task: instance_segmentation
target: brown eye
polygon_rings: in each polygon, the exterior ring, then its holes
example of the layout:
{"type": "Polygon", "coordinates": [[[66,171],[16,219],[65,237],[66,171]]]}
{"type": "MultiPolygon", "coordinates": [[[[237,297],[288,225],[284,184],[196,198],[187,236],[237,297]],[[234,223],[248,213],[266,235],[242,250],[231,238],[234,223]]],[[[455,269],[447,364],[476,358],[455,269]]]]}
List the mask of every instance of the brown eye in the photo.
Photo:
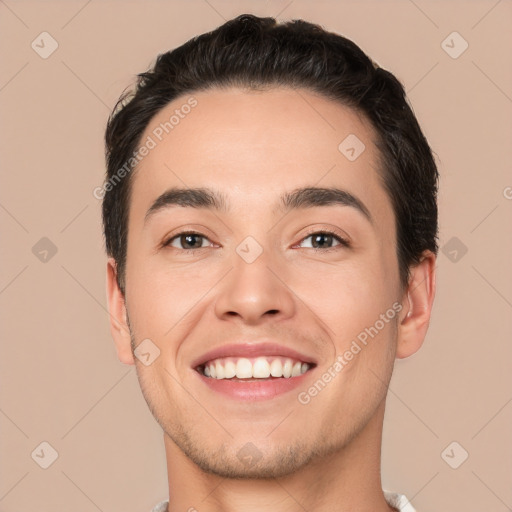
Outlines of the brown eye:
{"type": "Polygon", "coordinates": [[[334,239],[333,235],[323,233],[320,233],[312,235],[312,246],[315,248],[319,248],[332,247],[334,240],[334,239]]]}
{"type": "Polygon", "coordinates": [[[163,246],[170,246],[174,247],[178,249],[186,250],[203,248],[208,246],[208,244],[204,245],[202,243],[209,240],[206,237],[198,233],[186,232],[188,233],[181,233],[175,236],[166,242],[163,246]]]}
{"type": "Polygon", "coordinates": [[[317,250],[325,250],[334,249],[339,246],[349,247],[348,241],[333,233],[322,231],[313,233],[304,238],[301,242],[303,242],[306,240],[311,239],[310,245],[308,245],[302,247],[311,248],[317,250]]]}

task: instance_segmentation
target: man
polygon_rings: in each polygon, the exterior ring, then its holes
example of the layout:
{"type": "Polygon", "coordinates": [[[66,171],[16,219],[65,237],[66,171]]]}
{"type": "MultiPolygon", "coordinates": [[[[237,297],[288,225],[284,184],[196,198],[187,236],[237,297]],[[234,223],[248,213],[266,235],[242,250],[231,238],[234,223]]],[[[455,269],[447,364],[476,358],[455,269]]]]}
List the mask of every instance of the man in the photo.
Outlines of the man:
{"type": "Polygon", "coordinates": [[[135,92],[123,96],[109,121],[106,134],[108,178],[102,190],[104,230],[108,255],[107,288],[112,333],[121,363],[135,364],[143,395],[164,432],[170,500],[158,504],[153,511],[231,512],[240,510],[374,512],[415,510],[405,496],[381,489],[380,454],[386,394],[395,359],[408,357],[419,349],[426,335],[435,291],[435,262],[437,251],[437,169],[429,147],[406,100],[402,86],[390,73],[375,65],[353,42],[301,20],[277,25],[274,19],[242,15],[158,58],[152,70],[140,75],[135,92]]]}

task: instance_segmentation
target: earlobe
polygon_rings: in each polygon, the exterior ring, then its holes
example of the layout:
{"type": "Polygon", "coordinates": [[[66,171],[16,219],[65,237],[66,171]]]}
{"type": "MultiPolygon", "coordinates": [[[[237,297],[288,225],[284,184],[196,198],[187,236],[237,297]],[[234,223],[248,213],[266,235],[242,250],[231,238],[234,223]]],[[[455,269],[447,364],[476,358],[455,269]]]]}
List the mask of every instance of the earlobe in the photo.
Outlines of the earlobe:
{"type": "Polygon", "coordinates": [[[119,287],[117,280],[117,265],[114,258],[109,258],[107,262],[107,272],[106,279],[107,297],[110,321],[110,329],[116,348],[119,360],[125,364],[133,365],[134,361],[131,343],[130,331],[127,320],[125,298],[119,287]]]}
{"type": "Polygon", "coordinates": [[[436,284],[435,279],[435,270],[436,256],[430,251],[425,251],[420,262],[411,269],[409,283],[404,293],[402,303],[404,312],[399,322],[398,329],[396,358],[405,358],[415,353],[421,347],[426,335],[430,319],[435,293],[436,284]]]}

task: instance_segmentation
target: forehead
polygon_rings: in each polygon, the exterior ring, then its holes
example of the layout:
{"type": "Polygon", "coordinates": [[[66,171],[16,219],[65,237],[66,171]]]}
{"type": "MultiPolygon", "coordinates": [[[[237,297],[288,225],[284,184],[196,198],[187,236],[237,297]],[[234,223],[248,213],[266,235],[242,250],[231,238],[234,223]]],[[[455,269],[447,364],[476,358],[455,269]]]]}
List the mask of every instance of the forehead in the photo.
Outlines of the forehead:
{"type": "Polygon", "coordinates": [[[286,191],[306,186],[343,188],[361,199],[377,218],[390,213],[390,205],[379,178],[379,155],[375,143],[376,135],[370,123],[359,113],[339,103],[303,89],[276,88],[264,91],[249,91],[236,88],[202,91],[177,98],[158,113],[150,122],[140,141],[150,148],[139,164],[133,176],[131,209],[143,216],[153,200],[170,187],[206,187],[222,191],[228,199],[229,209],[238,213],[250,214],[249,210],[266,204],[269,208],[275,205],[273,200],[286,191]]]}

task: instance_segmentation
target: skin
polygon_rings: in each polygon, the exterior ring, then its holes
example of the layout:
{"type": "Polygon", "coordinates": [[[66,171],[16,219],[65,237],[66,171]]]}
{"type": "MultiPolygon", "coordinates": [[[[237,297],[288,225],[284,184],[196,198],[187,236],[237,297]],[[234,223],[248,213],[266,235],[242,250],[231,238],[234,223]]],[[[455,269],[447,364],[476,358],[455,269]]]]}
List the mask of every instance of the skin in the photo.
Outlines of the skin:
{"type": "MultiPolygon", "coordinates": [[[[117,286],[115,260],[109,259],[107,266],[107,291],[112,333],[121,363],[135,364],[141,388],[150,409],[164,431],[170,498],[169,511],[225,512],[271,510],[275,512],[330,511],[382,512],[392,510],[383,497],[380,475],[380,454],[386,394],[395,358],[405,358],[419,350],[427,331],[435,290],[435,256],[426,250],[421,263],[412,268],[408,288],[400,289],[394,212],[381,182],[375,132],[369,122],[351,109],[307,91],[278,88],[256,92],[233,88],[193,93],[199,104],[142,160],[134,174],[129,218],[125,297],[117,286]],[[240,402],[209,390],[190,367],[193,360],[217,346],[266,338],[314,357],[319,363],[307,376],[307,385],[273,399],[256,402],[240,402]],[[274,208],[281,193],[305,186],[336,187],[349,191],[366,205],[374,222],[369,222],[356,208],[336,204],[286,212],[274,208]],[[306,406],[297,401],[297,392],[307,390],[366,327],[372,326],[397,301],[403,308],[306,406]],[[210,187],[224,193],[230,207],[225,211],[173,206],[158,212],[145,224],[146,211],[161,193],[171,187],[210,187]],[[148,367],[133,356],[133,347],[148,337],[160,349],[160,356],[148,367]],[[174,246],[161,247],[171,236],[191,229],[204,234],[203,248],[195,250],[175,239],[174,246]],[[337,149],[348,134],[356,134],[367,148],[353,163],[337,149]],[[332,229],[352,242],[350,248],[328,241],[315,252],[310,234],[332,229]],[[250,265],[240,257],[235,248],[249,235],[261,245],[263,253],[250,265]],[[250,441],[262,458],[250,467],[241,463],[236,453],[250,441]]],[[[152,120],[141,140],[189,99],[189,95],[174,100],[152,120]]]]}

